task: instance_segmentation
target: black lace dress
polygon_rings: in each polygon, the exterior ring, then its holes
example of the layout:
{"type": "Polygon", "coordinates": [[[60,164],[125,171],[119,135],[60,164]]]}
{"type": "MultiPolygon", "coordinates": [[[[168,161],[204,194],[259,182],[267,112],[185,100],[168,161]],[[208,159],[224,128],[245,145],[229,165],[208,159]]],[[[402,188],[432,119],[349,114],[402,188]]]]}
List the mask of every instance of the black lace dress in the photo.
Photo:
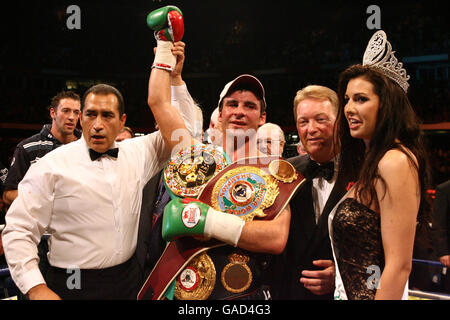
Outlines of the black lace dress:
{"type": "Polygon", "coordinates": [[[332,239],[334,243],[334,250],[339,270],[348,300],[370,300],[375,298],[377,284],[384,268],[384,255],[381,235],[380,218],[379,214],[369,209],[352,198],[347,198],[338,205],[332,223],[332,239]]]}

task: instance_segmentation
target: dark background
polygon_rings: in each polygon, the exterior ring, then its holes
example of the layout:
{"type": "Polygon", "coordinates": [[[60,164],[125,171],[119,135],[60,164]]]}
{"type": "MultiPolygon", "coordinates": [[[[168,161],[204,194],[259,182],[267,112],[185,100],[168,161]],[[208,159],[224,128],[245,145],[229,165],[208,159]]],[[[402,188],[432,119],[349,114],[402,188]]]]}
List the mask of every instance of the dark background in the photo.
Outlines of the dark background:
{"type": "Polygon", "coordinates": [[[15,145],[24,138],[38,132],[44,123],[50,122],[47,109],[51,98],[60,90],[70,88],[82,95],[87,88],[100,81],[115,85],[123,94],[126,102],[127,124],[138,132],[146,133],[154,130],[154,121],[146,102],[148,77],[153,60],[154,34],[146,25],[146,15],[154,9],[170,4],[176,5],[183,11],[186,30],[183,40],[187,44],[184,78],[192,95],[204,111],[204,127],[208,127],[210,114],[216,106],[219,94],[225,84],[240,74],[249,73],[257,76],[265,86],[268,106],[267,121],[281,125],[289,137],[296,131],[292,113],[292,102],[296,91],[309,84],[320,84],[336,89],[339,73],[351,64],[360,63],[367,43],[374,31],[367,28],[367,7],[373,3],[381,8],[381,28],[385,30],[398,58],[403,61],[408,72],[411,76],[409,94],[410,100],[424,124],[440,124],[427,131],[436,184],[450,178],[450,125],[448,63],[449,41],[448,11],[445,1],[310,1],[199,0],[171,1],[144,1],[64,0],[28,1],[18,0],[6,6],[2,4],[0,15],[0,161],[8,166],[15,145]],[[81,30],[69,30],[66,25],[68,5],[77,4],[81,10],[81,30]]]}

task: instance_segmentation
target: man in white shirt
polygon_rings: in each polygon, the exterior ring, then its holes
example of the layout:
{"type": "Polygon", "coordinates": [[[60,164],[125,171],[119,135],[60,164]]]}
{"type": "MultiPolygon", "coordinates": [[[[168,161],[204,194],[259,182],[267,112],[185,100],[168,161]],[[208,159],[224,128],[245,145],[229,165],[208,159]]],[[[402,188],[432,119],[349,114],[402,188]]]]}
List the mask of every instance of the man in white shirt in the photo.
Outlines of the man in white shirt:
{"type": "MultiPolygon", "coordinates": [[[[83,138],[73,143],[63,146],[42,158],[29,170],[19,186],[19,196],[13,203],[6,217],[6,227],[2,234],[7,261],[13,278],[19,289],[31,299],[135,299],[139,284],[137,263],[132,257],[135,250],[143,187],[152,176],[161,170],[165,162],[169,159],[171,150],[180,145],[180,140],[171,139],[175,129],[190,127],[194,120],[191,105],[178,104],[182,117],[172,117],[178,111],[170,105],[164,109],[151,108],[161,130],[152,134],[116,143],[115,138],[124,126],[126,119],[122,94],[113,87],[101,84],[91,87],[83,96],[80,121],[83,131],[83,138]],[[39,271],[36,246],[45,230],[50,234],[48,256],[51,268],[47,284],[39,271]],[[172,121],[159,121],[168,116],[172,121]]],[[[180,42],[174,45],[173,55],[184,58],[184,44],[180,42]]]]}

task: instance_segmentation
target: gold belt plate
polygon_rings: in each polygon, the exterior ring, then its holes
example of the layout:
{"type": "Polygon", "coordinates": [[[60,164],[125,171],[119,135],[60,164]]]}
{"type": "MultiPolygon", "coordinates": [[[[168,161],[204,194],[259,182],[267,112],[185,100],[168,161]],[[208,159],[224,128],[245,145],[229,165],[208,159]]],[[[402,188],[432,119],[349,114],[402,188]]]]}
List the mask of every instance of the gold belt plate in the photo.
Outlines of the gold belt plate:
{"type": "Polygon", "coordinates": [[[207,253],[202,253],[193,258],[186,268],[181,272],[176,281],[174,295],[177,300],[206,300],[211,294],[215,286],[216,278],[216,270],[213,262],[207,253]]]}

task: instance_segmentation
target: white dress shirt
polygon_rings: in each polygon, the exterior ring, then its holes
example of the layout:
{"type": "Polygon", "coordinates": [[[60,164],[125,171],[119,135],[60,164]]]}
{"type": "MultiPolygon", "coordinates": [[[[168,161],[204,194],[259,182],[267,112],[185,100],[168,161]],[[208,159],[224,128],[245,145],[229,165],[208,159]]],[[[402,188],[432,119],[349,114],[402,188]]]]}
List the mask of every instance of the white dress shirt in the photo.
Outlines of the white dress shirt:
{"type": "Polygon", "coordinates": [[[313,204],[315,216],[315,220],[316,224],[317,224],[320,217],[331,193],[334,187],[337,177],[337,163],[338,162],[334,161],[335,167],[333,178],[329,181],[322,177],[312,179],[312,190],[313,204]]]}
{"type": "MultiPolygon", "coordinates": [[[[38,268],[37,246],[44,231],[50,234],[48,260],[51,265],[61,268],[100,269],[117,265],[127,261],[135,252],[143,188],[153,175],[160,171],[170,155],[159,131],[148,135],[125,140],[114,145],[119,148],[118,158],[103,156],[94,162],[90,159],[88,147],[84,138],[63,146],[47,154],[32,166],[18,186],[18,197],[12,204],[6,216],[6,226],[2,235],[6,256],[12,277],[19,289],[24,293],[33,287],[45,282],[38,268]]],[[[180,103],[179,107],[188,129],[192,132],[193,114],[191,105],[180,103]]]]}

